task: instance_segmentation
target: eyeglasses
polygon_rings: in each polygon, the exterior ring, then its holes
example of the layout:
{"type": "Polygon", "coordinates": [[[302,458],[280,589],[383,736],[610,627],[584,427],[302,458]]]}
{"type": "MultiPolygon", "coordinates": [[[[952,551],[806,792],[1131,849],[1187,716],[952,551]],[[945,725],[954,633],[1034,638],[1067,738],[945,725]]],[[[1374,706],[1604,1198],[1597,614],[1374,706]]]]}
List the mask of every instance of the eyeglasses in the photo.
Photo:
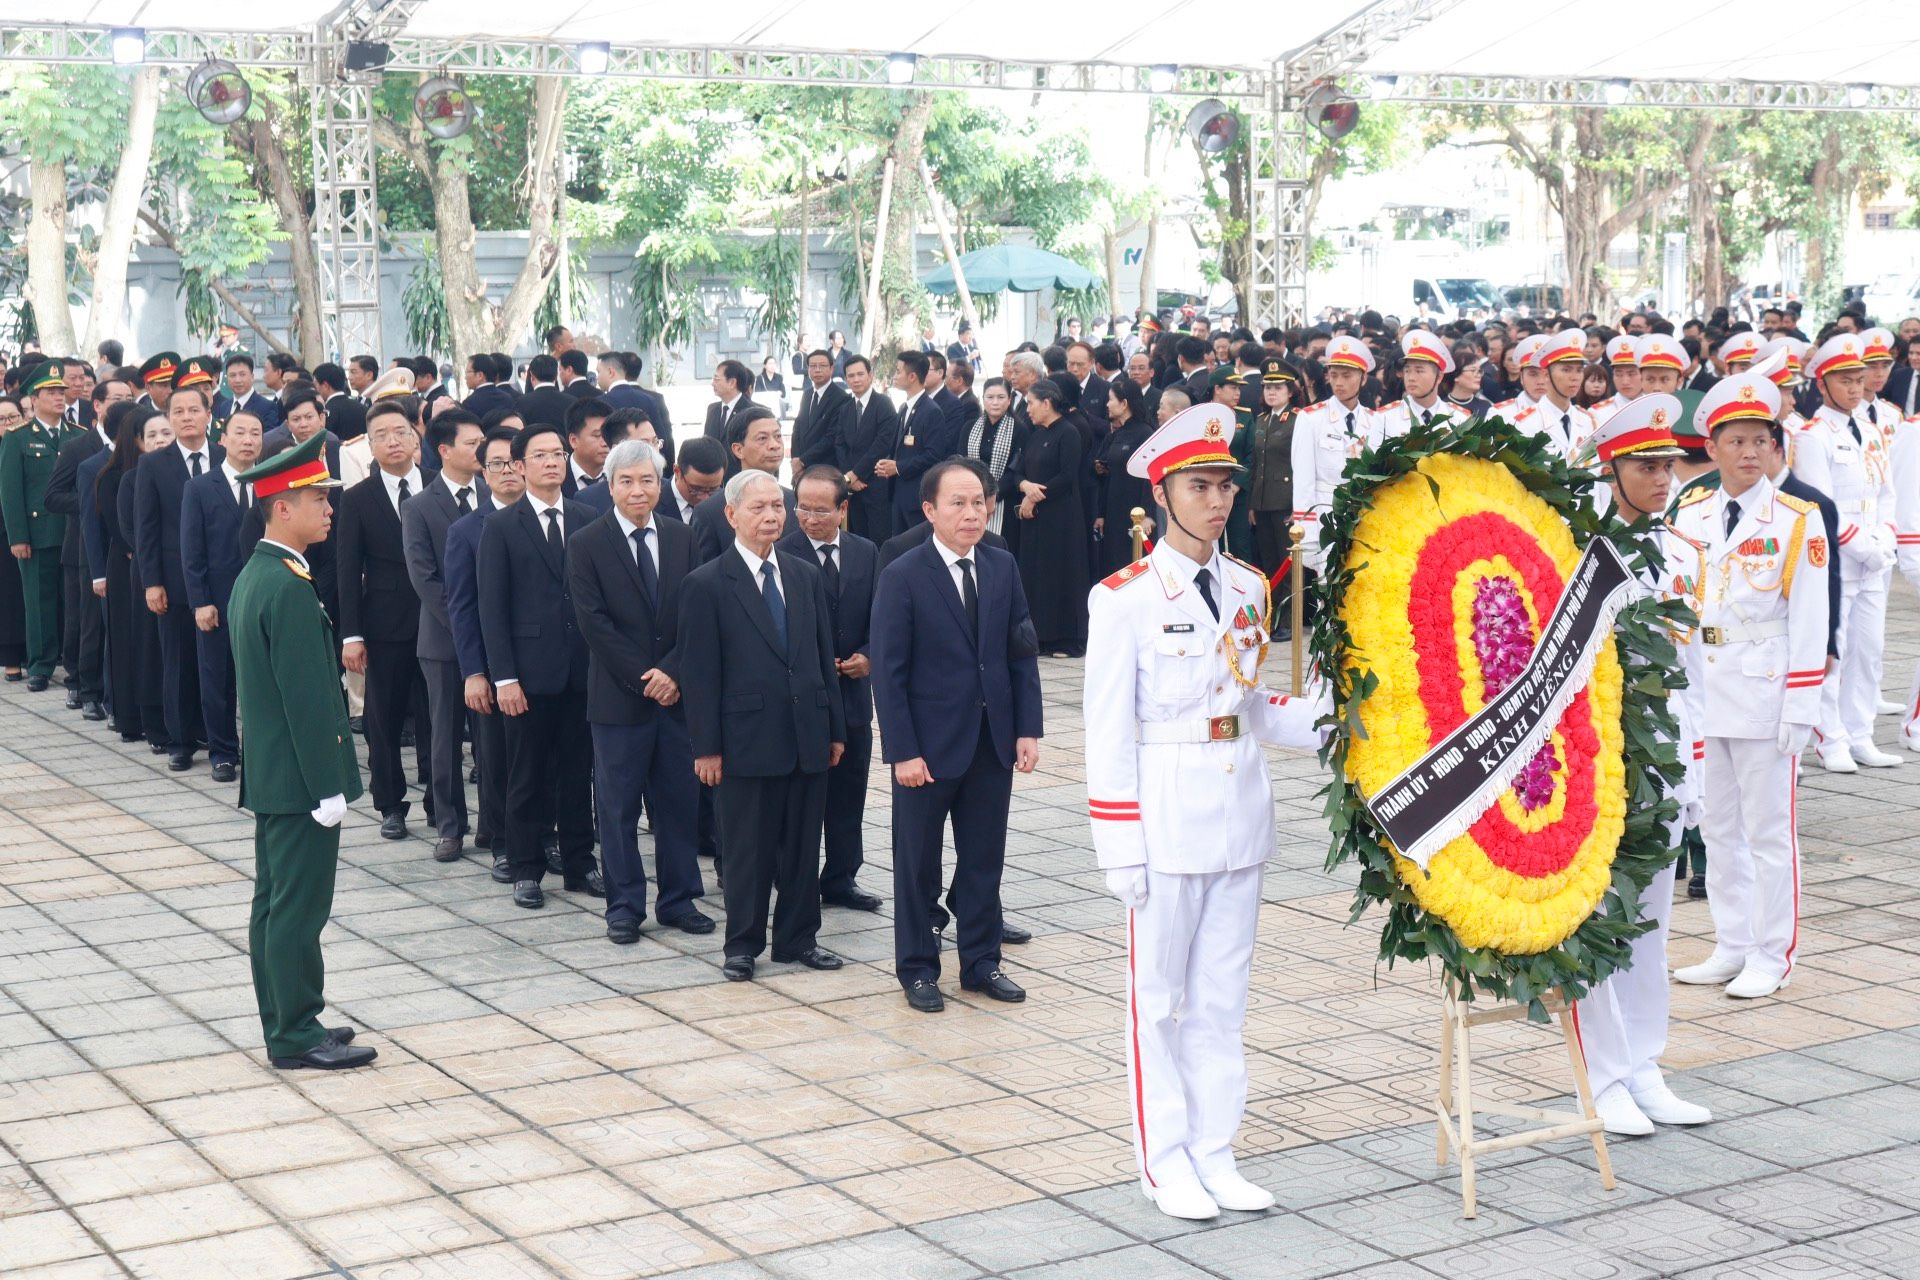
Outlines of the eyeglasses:
{"type": "Polygon", "coordinates": [[[681,483],[686,492],[690,495],[709,496],[720,491],[724,483],[702,484],[693,482],[682,475],[681,483]]]}
{"type": "Polygon", "coordinates": [[[840,514],[838,509],[820,509],[801,506],[796,508],[797,514],[802,517],[818,520],[836,520],[840,514]]]}
{"type": "Polygon", "coordinates": [[[511,460],[493,460],[484,463],[483,469],[490,473],[502,473],[511,470],[513,464],[511,460]]]}

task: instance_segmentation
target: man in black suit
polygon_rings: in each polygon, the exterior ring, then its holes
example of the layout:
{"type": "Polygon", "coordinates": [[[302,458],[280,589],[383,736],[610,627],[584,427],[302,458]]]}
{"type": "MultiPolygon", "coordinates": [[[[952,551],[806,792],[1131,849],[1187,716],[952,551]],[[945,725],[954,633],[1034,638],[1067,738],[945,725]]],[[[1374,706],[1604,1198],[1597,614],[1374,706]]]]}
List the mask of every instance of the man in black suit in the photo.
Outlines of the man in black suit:
{"type": "Polygon", "coordinates": [[[572,536],[568,550],[571,592],[590,657],[586,712],[593,740],[597,808],[607,890],[607,936],[618,945],[634,943],[647,916],[647,880],[636,837],[643,797],[650,817],[659,882],[655,915],[662,923],[692,934],[712,933],[715,924],[694,905],[705,892],[696,855],[697,794],[690,737],[679,701],[678,606],[684,583],[696,564],[692,536],[684,524],[656,517],[664,460],[650,444],[629,440],[615,446],[607,461],[612,510],[572,536]]]}
{"type": "Polygon", "coordinates": [[[419,600],[415,653],[424,679],[428,712],[429,786],[437,834],[434,858],[449,863],[459,859],[468,827],[462,745],[467,713],[461,664],[450,624],[445,569],[448,530],[462,515],[491,509],[487,487],[479,476],[482,427],[469,411],[446,409],[429,423],[422,451],[440,459],[440,471],[401,511],[402,544],[408,578],[419,600]]]}
{"type": "MultiPolygon", "coordinates": [[[[753,404],[743,417],[737,442],[728,450],[738,471],[758,471],[773,477],[777,486],[780,464],[784,457],[784,447],[778,421],[769,408],[753,404]]],[[[696,507],[688,522],[695,537],[696,554],[701,564],[714,559],[735,539],[724,502],[705,501],[696,507]]],[[[790,524],[794,501],[792,490],[781,489],[790,524]]]]}
{"type": "Polygon", "coordinates": [[[702,436],[688,441],[679,450],[673,466],[673,475],[655,512],[662,517],[691,524],[696,510],[719,495],[724,486],[724,453],[718,444],[702,436]]]}
{"type": "Polygon", "coordinates": [[[935,1013],[945,1006],[937,984],[941,961],[928,910],[940,883],[942,833],[950,817],[955,831],[956,864],[951,898],[956,916],[961,986],[1000,1001],[1021,1001],[1026,995],[1000,969],[1001,915],[999,901],[1013,769],[1028,773],[1036,766],[1043,719],[1035,637],[1013,557],[978,544],[987,520],[986,490],[975,469],[957,458],[935,465],[921,480],[932,537],[883,571],[876,592],[872,625],[874,692],[886,760],[893,765],[896,971],[912,1008],[935,1013]]]}
{"type": "Polygon", "coordinates": [[[831,465],[808,467],[796,485],[796,527],[781,539],[780,548],[819,566],[825,584],[834,640],[834,656],[846,728],[846,751],[828,775],[824,828],[825,856],[819,884],[823,903],[868,912],[879,910],[880,898],[861,889],[855,879],[864,861],[863,822],[872,745],[872,697],[868,637],[878,552],[872,543],[842,529],[848,494],[844,477],[831,465]]]}
{"type": "Polygon", "coordinates": [[[845,382],[856,406],[851,428],[844,434],[835,464],[841,468],[850,488],[849,531],[879,544],[892,535],[891,481],[877,469],[881,461],[891,457],[899,435],[900,422],[891,398],[875,387],[871,363],[865,356],[853,355],[845,358],[845,382]]]}
{"type": "Polygon", "coordinates": [[[505,427],[487,433],[478,451],[487,488],[487,504],[455,520],[447,529],[442,565],[447,621],[457,659],[479,777],[476,846],[491,852],[493,881],[512,885],[514,877],[505,836],[506,749],[503,716],[499,714],[492,680],[488,672],[484,638],[480,622],[477,563],[484,522],[493,512],[514,505],[524,494],[524,478],[511,459],[512,444],[518,433],[505,427]]]}
{"type": "Polygon", "coordinates": [[[1906,362],[1893,369],[1880,395],[1894,404],[1905,418],[1920,413],[1920,339],[1908,342],[1906,349],[1906,362]]]}
{"type": "Polygon", "coordinates": [[[723,972],[730,981],[748,981],[766,941],[769,893],[779,892],[773,916],[773,960],[837,970],[843,961],[816,943],[820,916],[818,860],[829,770],[844,754],[845,728],[826,587],[818,567],[775,546],[786,520],[782,490],[772,475],[745,469],[727,484],[726,510],[736,537],[730,548],[689,575],[682,594],[677,647],[697,778],[717,790],[726,872],[727,931],[723,972]]]}
{"type": "MultiPolygon", "coordinates": [[[[735,440],[744,414],[754,403],[751,396],[752,374],[741,361],[724,359],[716,368],[711,381],[717,400],[707,408],[703,434],[727,447],[735,440]]],[[[729,476],[737,470],[737,464],[730,463],[729,476]]]]}
{"type": "MultiPolygon", "coordinates": [[[[345,670],[365,675],[364,723],[373,803],[382,816],[381,836],[398,840],[407,836],[407,778],[400,740],[409,709],[427,695],[416,651],[421,601],[408,575],[402,525],[405,507],[422,493],[425,478],[414,461],[419,439],[406,413],[388,400],[375,404],[368,419],[368,439],[376,469],[341,498],[338,543],[338,578],[341,612],[341,660],[345,670]]],[[[430,724],[415,726],[416,746],[423,761],[432,760],[430,724]]]]}
{"type": "Polygon", "coordinates": [[[968,436],[983,410],[979,399],[974,393],[975,372],[969,362],[949,363],[946,375],[946,387],[949,397],[945,412],[955,451],[959,452],[965,449],[968,436]]]}
{"type": "Polygon", "coordinates": [[[327,362],[316,366],[313,372],[315,386],[321,400],[328,430],[343,444],[348,444],[366,434],[366,406],[348,390],[345,371],[338,364],[327,362]]]}
{"type": "Polygon", "coordinates": [[[157,615],[163,666],[162,701],[171,750],[170,769],[183,772],[191,767],[197,745],[206,739],[200,704],[194,615],[189,607],[180,545],[182,500],[188,481],[216,469],[225,454],[220,445],[208,443],[211,396],[204,385],[175,388],[169,401],[168,418],[175,431],[175,445],[143,455],[135,472],[135,553],[149,611],[157,615]]]}
{"type": "MultiPolygon", "coordinates": [[[[933,536],[933,527],[923,519],[920,523],[893,537],[880,547],[877,570],[882,573],[902,555],[922,545],[933,536]]],[[[989,530],[982,530],[980,545],[1008,551],[1006,541],[1002,536],[989,530]]],[[[990,517],[994,501],[990,496],[988,509],[990,517]]]]}
{"type": "Polygon", "coordinates": [[[559,388],[563,394],[573,398],[582,398],[598,394],[598,388],[590,374],[590,362],[586,353],[576,348],[571,348],[557,357],[559,388]]]}
{"type": "Polygon", "coordinates": [[[517,408],[524,423],[542,422],[565,427],[567,410],[575,401],[556,385],[559,365],[554,355],[535,355],[528,363],[528,390],[518,397],[517,408]]]}
{"type": "Polygon", "coordinates": [[[64,581],[63,647],[68,671],[68,706],[81,708],[85,719],[99,721],[107,717],[102,705],[105,683],[104,658],[105,615],[102,604],[91,588],[92,573],[83,543],[79,467],[90,459],[112,448],[104,427],[107,410],[114,403],[133,398],[133,387],[126,380],[109,377],[97,382],[93,392],[94,424],[62,446],[45,490],[45,509],[68,517],[61,555],[64,581]]]}
{"type": "Polygon", "coordinates": [[[559,428],[530,424],[513,439],[512,456],[528,487],[522,501],[486,517],[478,563],[480,617],[488,667],[499,708],[505,716],[507,840],[517,906],[536,908],[545,905],[541,882],[547,867],[542,844],[549,816],[557,823],[564,890],[603,897],[602,876],[594,866],[591,800],[591,739],[586,727],[587,650],[576,619],[566,565],[566,538],[593,520],[593,511],[562,496],[567,457],[559,428]]]}
{"type": "Polygon", "coordinates": [[[842,442],[852,429],[858,410],[850,393],[834,379],[832,356],[822,348],[806,355],[806,381],[793,429],[793,476],[796,481],[803,470],[816,465],[837,465],[842,442]]]}
{"type": "Polygon", "coordinates": [[[238,478],[260,458],[264,426],[250,411],[241,410],[228,419],[222,443],[225,456],[215,468],[189,481],[182,497],[181,550],[187,601],[195,622],[200,701],[214,780],[224,783],[236,780],[239,749],[235,710],[235,679],[226,611],[234,583],[252,551],[252,541],[242,535],[253,502],[250,487],[238,478]]]}
{"type": "Polygon", "coordinates": [[[1189,335],[1178,340],[1176,351],[1181,385],[1188,395],[1190,404],[1210,403],[1212,397],[1212,386],[1206,360],[1208,352],[1207,344],[1199,338],[1189,335]]]}
{"type": "Polygon", "coordinates": [[[598,362],[599,394],[612,408],[639,408],[645,410],[664,443],[670,445],[673,440],[673,427],[664,397],[656,391],[640,386],[637,380],[644,363],[636,352],[602,352],[598,362]]]}
{"type": "Polygon", "coordinates": [[[257,390],[255,386],[255,364],[252,355],[235,351],[226,356],[223,367],[229,391],[216,395],[212,410],[215,421],[227,421],[236,412],[251,412],[261,421],[264,430],[271,430],[281,423],[280,407],[276,401],[257,390]]]}
{"type": "Polygon", "coordinates": [[[929,391],[930,358],[923,352],[905,350],[896,357],[893,384],[906,397],[899,412],[900,426],[892,454],[876,463],[876,472],[892,482],[890,529],[902,530],[925,520],[917,497],[919,479],[928,469],[954,452],[948,421],[929,391]]]}
{"type": "Polygon", "coordinates": [[[1079,387],[1078,407],[1097,437],[1104,437],[1107,430],[1107,411],[1108,385],[1095,370],[1092,345],[1084,341],[1076,341],[1067,347],[1067,374],[1079,387]]]}
{"type": "MultiPolygon", "coordinates": [[[[511,367],[503,371],[497,367],[494,356],[489,353],[475,353],[469,356],[465,377],[467,393],[461,405],[478,419],[483,420],[497,409],[510,409],[515,407],[515,396],[507,382],[511,375],[511,367]]],[[[554,423],[557,428],[564,423],[554,423]]]]}
{"type": "MultiPolygon", "coordinates": [[[[571,400],[561,425],[566,430],[569,458],[562,486],[564,496],[572,500],[589,488],[604,484],[603,468],[611,446],[604,434],[604,424],[615,411],[605,400],[597,398],[571,400]]],[[[601,504],[599,511],[607,509],[601,504]]]]}

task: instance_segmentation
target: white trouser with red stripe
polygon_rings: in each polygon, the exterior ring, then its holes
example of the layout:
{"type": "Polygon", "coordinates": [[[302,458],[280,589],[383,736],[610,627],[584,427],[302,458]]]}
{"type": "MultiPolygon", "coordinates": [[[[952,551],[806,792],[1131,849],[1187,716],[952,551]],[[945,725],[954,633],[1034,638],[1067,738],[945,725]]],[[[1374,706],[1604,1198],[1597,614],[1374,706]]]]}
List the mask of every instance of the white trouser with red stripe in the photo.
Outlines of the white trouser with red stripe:
{"type": "Polygon", "coordinates": [[[1819,728],[1820,742],[1843,741],[1851,747],[1872,747],[1874,723],[1884,667],[1885,627],[1891,572],[1890,568],[1864,580],[1849,573],[1843,580],[1842,606],[1838,634],[1839,666],[1822,687],[1819,728]]]}
{"type": "MultiPolygon", "coordinates": [[[[1643,1091],[1662,1081],[1658,1060],[1665,1047],[1669,1020],[1669,980],[1666,959],[1669,920],[1673,906],[1674,864],[1670,861],[1642,892],[1639,899],[1640,917],[1654,919],[1655,927],[1632,942],[1629,968],[1615,973],[1574,1006],[1574,1026],[1586,1060],[1592,1091],[1596,1097],[1614,1084],[1625,1084],[1630,1091],[1643,1091]]],[[[1669,826],[1669,845],[1679,848],[1682,826],[1677,820],[1669,826]]]]}
{"type": "Polygon", "coordinates": [[[1716,933],[1715,956],[1747,962],[1784,977],[1792,971],[1798,926],[1800,863],[1797,829],[1797,757],[1781,755],[1773,739],[1707,738],[1702,833],[1707,851],[1707,891],[1716,933]]]}
{"type": "Polygon", "coordinates": [[[1129,964],[1126,1040],[1136,1156],[1144,1183],[1157,1188],[1233,1172],[1235,1166],[1231,1146],[1242,1119],[1247,1094],[1247,1071],[1242,1040],[1264,865],[1214,873],[1170,874],[1148,871],[1148,900],[1128,915],[1129,964]]]}

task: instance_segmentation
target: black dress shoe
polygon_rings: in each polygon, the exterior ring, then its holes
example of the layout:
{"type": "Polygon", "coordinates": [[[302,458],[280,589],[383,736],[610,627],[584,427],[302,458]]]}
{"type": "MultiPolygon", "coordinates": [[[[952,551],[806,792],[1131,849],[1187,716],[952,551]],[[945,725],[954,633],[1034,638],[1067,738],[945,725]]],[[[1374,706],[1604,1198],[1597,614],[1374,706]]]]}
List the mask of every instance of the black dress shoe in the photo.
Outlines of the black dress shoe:
{"type": "Polygon", "coordinates": [[[66,709],[80,710],[82,704],[81,696],[77,688],[69,688],[66,694],[65,703],[66,709]]]}
{"type": "Polygon", "coordinates": [[[407,838],[408,832],[405,813],[399,809],[384,815],[380,827],[380,837],[390,840],[399,840],[407,838]]]}
{"type": "Polygon", "coordinates": [[[569,876],[564,878],[562,887],[566,892],[579,893],[598,898],[604,899],[606,895],[604,877],[597,867],[584,876],[569,876]]]}
{"type": "Polygon", "coordinates": [[[944,1011],[944,997],[935,983],[929,980],[921,979],[913,982],[906,987],[905,992],[907,1002],[914,1010],[925,1013],[936,1013],[944,1011]]]}
{"type": "Polygon", "coordinates": [[[403,730],[400,736],[400,740],[399,744],[402,749],[411,749],[416,746],[414,734],[411,730],[403,730]]]}
{"type": "Polygon", "coordinates": [[[83,719],[93,722],[104,722],[107,718],[107,713],[102,703],[97,700],[85,702],[83,709],[83,719]]]}
{"type": "Polygon", "coordinates": [[[795,963],[811,969],[828,971],[841,969],[844,965],[843,958],[817,945],[804,951],[790,955],[783,955],[777,952],[772,956],[776,963],[795,963]]]}
{"type": "Polygon", "coordinates": [[[477,785],[479,781],[479,773],[477,766],[468,768],[466,781],[470,785],[477,785]]]}
{"type": "Polygon", "coordinates": [[[46,676],[30,676],[27,681],[27,688],[29,692],[39,692],[44,691],[50,686],[50,678],[46,676]]]}
{"type": "Polygon", "coordinates": [[[502,850],[494,851],[492,864],[491,877],[494,882],[502,884],[512,884],[516,880],[507,854],[502,850]]]}
{"type": "Polygon", "coordinates": [[[716,925],[712,919],[696,909],[669,919],[662,919],[661,924],[689,934],[704,935],[714,932],[716,925]]]}
{"type": "Polygon", "coordinates": [[[463,847],[463,838],[459,836],[446,836],[437,840],[434,847],[433,854],[435,861],[445,863],[455,862],[461,858],[463,847]]]}
{"type": "Polygon", "coordinates": [[[1015,1003],[1026,1000],[1026,992],[996,968],[990,971],[983,980],[962,980],[961,986],[964,990],[981,993],[996,1001],[1015,1003]]]}
{"type": "Polygon", "coordinates": [[[606,932],[608,940],[617,945],[630,945],[637,942],[641,934],[639,923],[630,920],[608,921],[606,932]]]}
{"type": "Polygon", "coordinates": [[[21,682],[26,678],[23,671],[14,670],[6,672],[4,678],[6,682],[21,682]]]}
{"type": "Polygon", "coordinates": [[[222,783],[233,783],[237,777],[237,771],[235,765],[230,762],[218,762],[213,765],[211,775],[214,781],[222,783]]]}
{"type": "Polygon", "coordinates": [[[931,909],[929,916],[931,927],[935,933],[942,933],[952,920],[951,914],[945,909],[937,905],[931,909]]]}
{"type": "Polygon", "coordinates": [[[489,833],[482,832],[473,836],[473,842],[475,847],[482,850],[490,850],[494,847],[495,838],[489,833]]]}
{"type": "Polygon", "coordinates": [[[723,973],[727,980],[735,982],[748,981],[754,976],[755,964],[753,957],[743,956],[736,956],[727,958],[723,966],[723,973]]]}
{"type": "Polygon", "coordinates": [[[349,718],[349,726],[350,730],[353,734],[360,735],[364,733],[364,726],[363,717],[355,716],[349,718]]]}
{"type": "Polygon", "coordinates": [[[123,743],[130,743],[143,740],[144,736],[141,732],[131,732],[121,731],[119,734],[120,738],[123,743]]]}
{"type": "Polygon", "coordinates": [[[1687,891],[1689,899],[1704,899],[1708,896],[1704,873],[1700,873],[1688,878],[1687,891]]]}
{"type": "Polygon", "coordinates": [[[863,891],[856,886],[845,892],[822,896],[823,905],[831,905],[864,912],[878,912],[883,901],[876,895],[863,891]]]}
{"type": "Polygon", "coordinates": [[[548,871],[556,875],[566,875],[565,870],[559,849],[557,837],[549,835],[543,843],[543,853],[548,871]]]}
{"type": "Polygon", "coordinates": [[[540,882],[536,880],[520,880],[515,883],[513,897],[515,905],[530,909],[540,908],[544,906],[545,898],[540,882]]]}
{"type": "Polygon", "coordinates": [[[329,1040],[336,1044],[344,1045],[352,1043],[356,1034],[355,1028],[348,1026],[338,1026],[325,1029],[329,1040]]]}
{"type": "Polygon", "coordinates": [[[169,757],[168,770],[175,772],[183,772],[192,768],[194,760],[192,753],[174,753],[169,757]]]}
{"type": "Polygon", "coordinates": [[[168,743],[150,740],[150,753],[156,755],[170,754],[173,748],[168,743]]]}
{"type": "Polygon", "coordinates": [[[1024,945],[1032,941],[1032,933],[1027,929],[1009,924],[1003,920],[1002,927],[1002,942],[1011,945],[1024,945]]]}
{"type": "Polygon", "coordinates": [[[373,1047],[346,1045],[328,1038],[301,1055],[290,1057],[271,1057],[271,1065],[277,1069],[345,1070],[361,1067],[374,1061],[378,1053],[373,1047]]]}

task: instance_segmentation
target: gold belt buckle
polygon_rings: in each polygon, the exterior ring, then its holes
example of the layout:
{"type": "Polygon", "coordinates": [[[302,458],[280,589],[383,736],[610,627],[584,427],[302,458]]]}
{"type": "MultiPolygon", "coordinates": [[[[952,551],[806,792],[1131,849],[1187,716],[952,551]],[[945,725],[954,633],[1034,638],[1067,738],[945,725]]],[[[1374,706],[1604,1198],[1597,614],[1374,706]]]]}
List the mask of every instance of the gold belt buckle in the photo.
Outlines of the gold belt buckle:
{"type": "Polygon", "coordinates": [[[1726,643],[1725,633],[1723,628],[1715,626],[1702,626],[1701,631],[1704,642],[1709,645],[1721,645],[1726,643]]]}
{"type": "Polygon", "coordinates": [[[1237,714],[1214,717],[1209,720],[1209,741],[1227,741],[1236,740],[1240,735],[1240,718],[1237,714]]]}

